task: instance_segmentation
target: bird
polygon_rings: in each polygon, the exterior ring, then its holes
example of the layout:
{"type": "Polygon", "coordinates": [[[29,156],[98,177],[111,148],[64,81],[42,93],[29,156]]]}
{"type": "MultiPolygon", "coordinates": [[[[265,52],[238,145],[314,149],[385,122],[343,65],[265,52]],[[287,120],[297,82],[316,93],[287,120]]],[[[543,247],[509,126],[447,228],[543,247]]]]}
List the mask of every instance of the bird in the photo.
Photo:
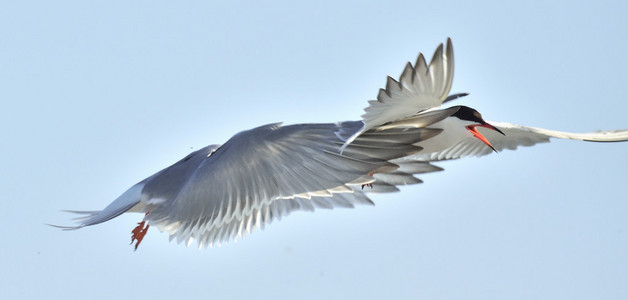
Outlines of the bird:
{"type": "Polygon", "coordinates": [[[140,213],[144,216],[131,233],[131,243],[136,251],[151,226],[168,233],[170,239],[189,246],[196,241],[200,249],[243,238],[248,234],[296,211],[312,211],[322,208],[352,207],[363,204],[374,205],[369,194],[397,192],[400,186],[421,183],[417,175],[444,170],[434,163],[472,156],[480,156],[509,149],[549,142],[552,138],[599,142],[613,142],[628,141],[628,130],[610,130],[585,133],[572,133],[500,122],[485,121],[477,110],[463,105],[445,106],[468,93],[451,94],[454,70],[454,55],[452,42],[450,38],[438,45],[428,65],[423,54],[419,54],[414,64],[408,62],[397,80],[388,75],[385,88],[380,89],[375,100],[369,101],[361,120],[330,123],[284,125],[280,123],[269,124],[237,133],[223,144],[213,144],[193,152],[171,165],[132,186],[101,211],[66,211],[80,215],[75,226],[51,225],[68,231],[106,222],[124,213],[140,213]]]}

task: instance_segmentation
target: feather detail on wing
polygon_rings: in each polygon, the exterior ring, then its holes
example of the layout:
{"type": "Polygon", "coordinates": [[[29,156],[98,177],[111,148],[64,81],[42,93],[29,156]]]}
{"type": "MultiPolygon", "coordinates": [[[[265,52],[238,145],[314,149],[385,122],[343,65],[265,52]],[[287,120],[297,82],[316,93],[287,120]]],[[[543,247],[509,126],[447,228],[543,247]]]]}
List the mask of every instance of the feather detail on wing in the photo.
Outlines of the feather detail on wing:
{"type": "Polygon", "coordinates": [[[411,176],[420,172],[441,170],[426,163],[389,162],[395,159],[413,154],[421,150],[416,143],[433,137],[441,133],[440,129],[423,128],[450,116],[449,110],[438,113],[427,114],[424,118],[415,118],[414,124],[406,122],[398,126],[393,122],[384,129],[375,128],[362,134],[339,155],[339,149],[343,142],[343,136],[349,135],[359,129],[362,123],[358,121],[333,124],[307,124],[284,126],[273,124],[260,127],[237,134],[208,157],[194,163],[196,169],[187,171],[176,178],[184,184],[168,182],[172,177],[167,169],[147,180],[143,196],[171,199],[157,205],[149,205],[144,209],[151,212],[145,217],[151,225],[170,233],[172,239],[189,244],[196,240],[200,247],[216,244],[246,235],[257,227],[261,227],[296,210],[311,210],[318,208],[351,207],[358,204],[372,204],[365,193],[391,191],[396,190],[395,185],[417,183],[421,181],[411,176]],[[363,185],[375,183],[374,187],[362,189],[363,185]],[[160,191],[159,187],[170,187],[168,191],[160,191]]]}
{"type": "Polygon", "coordinates": [[[439,44],[428,66],[422,53],[418,57],[414,66],[408,62],[398,81],[391,77],[387,77],[386,89],[380,89],[377,100],[371,100],[362,117],[363,127],[348,138],[340,149],[341,153],[360,134],[377,126],[409,117],[428,109],[440,106],[447,99],[453,82],[454,66],[454,54],[451,39],[447,39],[447,46],[443,52],[443,44],[439,44]]]}

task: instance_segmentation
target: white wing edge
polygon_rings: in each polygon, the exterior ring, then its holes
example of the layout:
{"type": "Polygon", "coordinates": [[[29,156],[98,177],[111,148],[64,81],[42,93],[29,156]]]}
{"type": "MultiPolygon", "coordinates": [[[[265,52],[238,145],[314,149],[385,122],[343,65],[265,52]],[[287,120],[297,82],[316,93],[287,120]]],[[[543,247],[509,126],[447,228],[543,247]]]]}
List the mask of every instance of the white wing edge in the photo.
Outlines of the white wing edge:
{"type": "Polygon", "coordinates": [[[620,130],[601,130],[593,132],[583,133],[574,133],[552,130],[542,128],[519,125],[510,123],[498,122],[493,122],[487,122],[499,128],[516,129],[535,133],[547,136],[548,137],[564,139],[577,140],[596,142],[615,142],[628,141],[628,129],[620,130]]]}

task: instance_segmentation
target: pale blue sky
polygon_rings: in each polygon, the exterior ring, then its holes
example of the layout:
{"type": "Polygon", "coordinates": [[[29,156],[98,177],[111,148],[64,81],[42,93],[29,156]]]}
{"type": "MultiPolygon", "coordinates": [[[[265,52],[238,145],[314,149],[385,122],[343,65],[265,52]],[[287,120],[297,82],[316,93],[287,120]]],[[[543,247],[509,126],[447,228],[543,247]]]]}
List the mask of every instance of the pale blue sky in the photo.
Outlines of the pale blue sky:
{"type": "Polygon", "coordinates": [[[0,299],[176,299],[186,297],[236,299],[628,299],[628,197],[626,193],[628,144],[592,144],[562,141],[481,158],[441,163],[444,172],[423,176],[424,184],[403,188],[401,193],[373,196],[377,206],[293,214],[238,242],[203,251],[168,242],[168,237],[152,228],[136,253],[129,244],[131,228],[143,217],[138,214],[126,215],[97,226],[67,233],[42,224],[70,224],[70,216],[59,209],[96,210],[102,208],[133,184],[206,144],[222,143],[237,132],[270,122],[329,122],[358,119],[367,100],[373,99],[389,74],[397,78],[408,59],[413,61],[420,50],[430,57],[436,46],[451,36],[456,54],[456,74],[452,91],[472,93],[459,103],[477,108],[486,119],[571,131],[628,128],[628,57],[628,7],[625,1],[524,1],[516,4],[499,1],[317,1],[315,5],[288,1],[247,2],[171,1],[109,1],[99,4],[82,1],[6,1],[0,5],[0,141],[0,230],[5,244],[0,249],[0,299]]]}

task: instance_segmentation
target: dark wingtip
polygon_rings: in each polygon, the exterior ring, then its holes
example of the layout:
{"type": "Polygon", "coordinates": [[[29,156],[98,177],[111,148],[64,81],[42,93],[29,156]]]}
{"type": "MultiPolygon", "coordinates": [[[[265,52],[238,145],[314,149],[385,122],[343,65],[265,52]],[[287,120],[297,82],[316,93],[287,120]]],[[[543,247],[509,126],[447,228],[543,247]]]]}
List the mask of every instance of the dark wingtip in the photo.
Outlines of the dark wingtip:
{"type": "Polygon", "coordinates": [[[456,93],[458,94],[453,94],[448,96],[443,102],[443,103],[451,101],[459,98],[464,97],[469,95],[469,93],[456,93]]]}

